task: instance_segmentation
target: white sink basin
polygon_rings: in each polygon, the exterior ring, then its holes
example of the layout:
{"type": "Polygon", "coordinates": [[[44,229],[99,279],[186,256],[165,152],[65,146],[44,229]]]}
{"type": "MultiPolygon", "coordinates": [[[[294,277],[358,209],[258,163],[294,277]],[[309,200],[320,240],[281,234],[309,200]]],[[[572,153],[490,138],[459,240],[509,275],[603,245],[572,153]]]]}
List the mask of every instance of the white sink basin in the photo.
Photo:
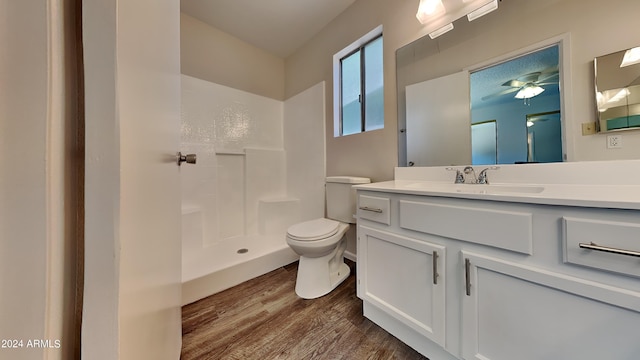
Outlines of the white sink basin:
{"type": "Polygon", "coordinates": [[[485,194],[536,194],[540,193],[546,189],[542,186],[534,185],[504,184],[451,184],[428,182],[418,182],[406,185],[407,188],[427,191],[451,193],[485,194]]]}

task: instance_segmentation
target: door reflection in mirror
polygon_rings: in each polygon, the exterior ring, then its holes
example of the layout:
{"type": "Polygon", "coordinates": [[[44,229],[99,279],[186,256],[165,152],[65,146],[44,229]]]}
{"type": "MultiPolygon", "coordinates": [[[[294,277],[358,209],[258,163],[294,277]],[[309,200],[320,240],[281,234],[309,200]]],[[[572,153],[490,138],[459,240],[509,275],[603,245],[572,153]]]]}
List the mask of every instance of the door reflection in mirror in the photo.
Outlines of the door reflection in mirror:
{"type": "Polygon", "coordinates": [[[527,141],[528,149],[527,162],[562,162],[562,156],[561,128],[560,115],[560,111],[527,115],[527,141]]]}

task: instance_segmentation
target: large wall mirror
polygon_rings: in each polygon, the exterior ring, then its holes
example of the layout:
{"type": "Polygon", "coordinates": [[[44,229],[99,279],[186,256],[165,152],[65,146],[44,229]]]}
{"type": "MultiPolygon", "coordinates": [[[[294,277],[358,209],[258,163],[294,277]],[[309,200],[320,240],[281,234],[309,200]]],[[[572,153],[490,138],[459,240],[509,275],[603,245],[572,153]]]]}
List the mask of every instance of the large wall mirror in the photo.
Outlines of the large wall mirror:
{"type": "Polygon", "coordinates": [[[594,58],[596,97],[596,101],[600,131],[614,131],[630,129],[640,129],[640,47],[637,47],[594,58]]]}
{"type": "MultiPolygon", "coordinates": [[[[414,83],[401,84],[403,78],[410,82],[409,77],[399,73],[411,67],[404,59],[398,59],[398,87],[399,121],[404,137],[399,140],[400,166],[435,166],[505,164],[543,162],[560,162],[567,158],[563,149],[562,100],[561,88],[562,72],[562,39],[553,39],[498,59],[489,60],[483,64],[471,64],[460,72],[414,83]]],[[[419,46],[420,39],[397,51],[397,56],[401,56],[414,46],[419,46]]]]}

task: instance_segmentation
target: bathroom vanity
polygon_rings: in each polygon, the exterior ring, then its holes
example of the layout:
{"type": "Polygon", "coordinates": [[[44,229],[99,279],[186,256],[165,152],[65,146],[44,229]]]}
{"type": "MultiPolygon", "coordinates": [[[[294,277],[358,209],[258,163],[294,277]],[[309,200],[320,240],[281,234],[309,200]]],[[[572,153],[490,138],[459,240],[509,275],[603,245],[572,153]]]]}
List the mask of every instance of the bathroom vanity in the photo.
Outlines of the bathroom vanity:
{"type": "Polygon", "coordinates": [[[636,359],[640,353],[640,196],[636,170],[627,168],[637,162],[585,164],[551,164],[506,166],[491,174],[494,180],[490,185],[454,184],[453,175],[442,168],[397,168],[394,181],[356,186],[358,203],[357,293],[364,303],[364,315],[430,359],[636,359]],[[598,176],[583,177],[592,170],[604,168],[611,177],[598,176]]]}

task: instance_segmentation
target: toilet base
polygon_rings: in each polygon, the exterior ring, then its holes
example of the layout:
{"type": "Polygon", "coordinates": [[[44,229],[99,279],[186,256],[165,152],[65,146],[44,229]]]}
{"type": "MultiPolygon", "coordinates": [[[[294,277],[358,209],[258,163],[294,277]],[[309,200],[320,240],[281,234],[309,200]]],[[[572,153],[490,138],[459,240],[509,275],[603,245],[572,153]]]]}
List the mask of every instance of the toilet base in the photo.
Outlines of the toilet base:
{"type": "Polygon", "coordinates": [[[344,263],[344,256],[343,258],[344,248],[338,257],[336,253],[340,250],[341,246],[338,247],[337,251],[331,254],[322,257],[312,258],[301,256],[299,263],[295,288],[295,291],[298,296],[305,299],[314,299],[320,297],[329,293],[344,281],[350,274],[350,269],[348,265],[344,263]]]}

